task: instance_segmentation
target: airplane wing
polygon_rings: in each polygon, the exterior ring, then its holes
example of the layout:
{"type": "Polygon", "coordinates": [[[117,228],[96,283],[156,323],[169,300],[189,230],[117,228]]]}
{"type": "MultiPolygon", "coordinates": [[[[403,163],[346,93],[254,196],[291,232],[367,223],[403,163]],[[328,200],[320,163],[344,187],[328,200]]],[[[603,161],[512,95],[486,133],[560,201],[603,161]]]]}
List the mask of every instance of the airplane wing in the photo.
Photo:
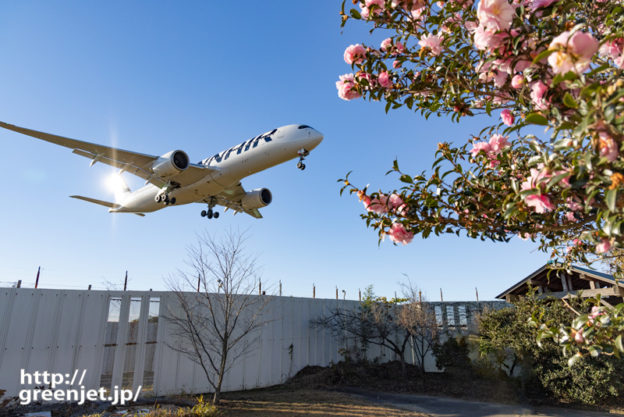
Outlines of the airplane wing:
{"type": "MultiPolygon", "coordinates": [[[[227,188],[215,197],[217,198],[217,204],[218,204],[233,210],[237,213],[239,212],[243,212],[255,218],[261,218],[263,217],[258,209],[247,210],[242,207],[241,202],[242,197],[247,193],[239,182],[237,185],[227,188]]],[[[208,203],[210,201],[208,199],[204,202],[208,203]]]]}
{"type": "Polygon", "coordinates": [[[166,180],[154,174],[151,167],[159,157],[110,147],[50,134],[21,127],[6,123],[0,121],[0,127],[72,149],[75,154],[91,159],[91,165],[100,162],[134,174],[159,187],[163,187],[170,181],[174,181],[182,186],[194,183],[215,170],[215,169],[196,164],[189,164],[188,168],[177,175],[166,180]]]}

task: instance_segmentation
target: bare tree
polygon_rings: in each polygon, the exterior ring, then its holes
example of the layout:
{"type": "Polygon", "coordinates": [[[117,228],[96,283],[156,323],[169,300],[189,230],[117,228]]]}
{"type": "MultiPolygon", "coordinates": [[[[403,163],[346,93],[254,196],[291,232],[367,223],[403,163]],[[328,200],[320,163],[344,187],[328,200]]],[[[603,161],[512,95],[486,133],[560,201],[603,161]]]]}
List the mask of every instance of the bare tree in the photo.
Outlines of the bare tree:
{"type": "Polygon", "coordinates": [[[394,298],[389,300],[384,297],[376,297],[369,286],[363,300],[357,308],[341,307],[335,308],[328,314],[313,321],[313,324],[330,329],[335,337],[349,336],[358,339],[363,349],[369,344],[382,346],[392,351],[400,361],[405,373],[407,348],[412,344],[416,354],[419,366],[424,374],[424,361],[437,340],[438,332],[435,316],[427,304],[421,303],[416,291],[408,284],[404,298],[394,298]]]}
{"type": "Polygon", "coordinates": [[[428,303],[424,302],[420,292],[410,283],[404,286],[404,297],[407,301],[402,305],[398,315],[398,324],[410,334],[410,343],[414,351],[416,360],[422,374],[425,375],[425,359],[438,341],[439,333],[435,313],[432,308],[428,303]]]}
{"type": "Polygon", "coordinates": [[[268,298],[256,294],[259,284],[255,259],[245,254],[244,245],[245,237],[239,233],[229,232],[223,239],[217,240],[206,234],[200,237],[197,244],[189,250],[189,263],[191,272],[180,271],[178,280],[170,280],[169,284],[176,296],[178,303],[169,313],[167,318],[172,325],[175,343],[168,343],[169,347],[186,355],[202,368],[214,392],[212,402],[217,405],[220,400],[221,390],[224,377],[234,362],[257,342],[258,337],[257,330],[263,325],[262,314],[268,298]]]}

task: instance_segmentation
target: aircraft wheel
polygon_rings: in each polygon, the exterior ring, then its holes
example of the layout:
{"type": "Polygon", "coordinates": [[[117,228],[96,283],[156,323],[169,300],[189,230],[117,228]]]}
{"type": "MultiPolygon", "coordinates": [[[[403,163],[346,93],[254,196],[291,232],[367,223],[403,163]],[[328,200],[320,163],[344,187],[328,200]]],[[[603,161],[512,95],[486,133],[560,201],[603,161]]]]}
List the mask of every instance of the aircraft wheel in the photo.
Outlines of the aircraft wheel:
{"type": "Polygon", "coordinates": [[[202,210],[200,214],[201,214],[201,217],[206,217],[207,215],[207,214],[206,210],[202,210]]]}
{"type": "Polygon", "coordinates": [[[159,203],[161,202],[161,194],[157,194],[154,199],[155,199],[156,202],[159,203]]]}
{"type": "Polygon", "coordinates": [[[219,212],[215,212],[214,215],[214,217],[215,219],[219,217],[219,212]]]}
{"type": "Polygon", "coordinates": [[[300,169],[302,169],[303,164],[302,163],[300,160],[297,164],[297,168],[300,169]]]}
{"type": "Polygon", "coordinates": [[[173,196],[170,200],[170,202],[172,205],[176,203],[176,198],[174,197],[173,196]]]}
{"type": "Polygon", "coordinates": [[[212,210],[209,210],[207,213],[207,217],[210,219],[214,218],[213,217],[213,213],[212,210]]]}
{"type": "Polygon", "coordinates": [[[300,167],[301,170],[305,170],[306,166],[306,165],[302,163],[300,167]]]}

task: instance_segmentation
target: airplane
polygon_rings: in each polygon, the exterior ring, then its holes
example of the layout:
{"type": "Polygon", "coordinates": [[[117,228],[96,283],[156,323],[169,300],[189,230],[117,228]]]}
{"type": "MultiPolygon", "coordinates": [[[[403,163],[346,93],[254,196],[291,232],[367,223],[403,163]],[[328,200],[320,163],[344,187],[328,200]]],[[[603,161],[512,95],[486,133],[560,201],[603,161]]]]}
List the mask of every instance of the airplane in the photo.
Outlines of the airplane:
{"type": "Polygon", "coordinates": [[[110,213],[131,213],[141,216],[169,206],[193,203],[207,203],[207,209],[201,211],[201,216],[210,219],[219,217],[219,212],[213,209],[219,205],[238,213],[243,212],[257,218],[263,218],[259,210],[272,202],[272,194],[268,188],[259,188],[246,192],[240,181],[248,176],[298,157],[297,169],[305,170],[304,158],[323,140],[323,134],[307,125],[286,125],[254,137],[195,164],[190,162],[187,154],[181,150],[173,150],[161,156],[153,156],[77,140],[25,128],[1,122],[0,127],[72,149],[75,154],[91,159],[90,167],[99,162],[121,169],[118,173],[129,172],[145,180],[145,185],[133,192],[124,183],[121,195],[113,203],[79,195],[69,197],[108,207],[110,213]]]}

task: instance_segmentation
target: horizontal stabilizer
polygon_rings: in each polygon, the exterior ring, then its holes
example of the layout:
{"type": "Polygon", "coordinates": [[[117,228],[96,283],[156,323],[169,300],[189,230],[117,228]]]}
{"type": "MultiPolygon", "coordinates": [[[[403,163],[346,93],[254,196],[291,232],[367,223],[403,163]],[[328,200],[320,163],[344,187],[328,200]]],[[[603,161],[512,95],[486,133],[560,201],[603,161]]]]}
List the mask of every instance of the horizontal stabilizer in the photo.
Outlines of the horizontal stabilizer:
{"type": "Polygon", "coordinates": [[[122,207],[121,205],[114,203],[104,201],[82,196],[74,195],[71,196],[71,198],[74,198],[86,201],[92,203],[108,207],[113,209],[117,209],[122,207]]]}

